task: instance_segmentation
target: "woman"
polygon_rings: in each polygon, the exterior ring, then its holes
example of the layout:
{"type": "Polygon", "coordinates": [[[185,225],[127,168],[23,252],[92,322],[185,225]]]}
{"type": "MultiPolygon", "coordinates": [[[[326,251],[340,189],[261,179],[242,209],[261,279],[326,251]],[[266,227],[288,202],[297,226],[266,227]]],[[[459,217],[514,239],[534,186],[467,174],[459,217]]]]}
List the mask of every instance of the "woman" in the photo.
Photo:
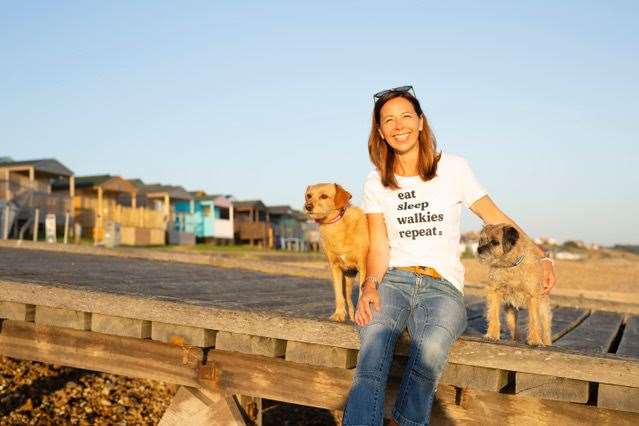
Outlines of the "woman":
{"type": "MultiPolygon", "coordinates": [[[[356,372],[345,409],[343,425],[381,425],[387,378],[398,334],[407,326],[412,339],[407,362],[393,412],[394,424],[409,425],[428,425],[436,385],[445,365],[449,350],[454,341],[466,329],[466,314],[463,298],[463,267],[458,256],[461,204],[465,204],[487,224],[508,223],[522,230],[497,207],[478,183],[467,162],[461,157],[437,152],[436,141],[418,101],[411,92],[412,87],[405,86],[376,93],[368,146],[370,158],[376,169],[367,177],[364,188],[364,210],[367,215],[370,243],[367,261],[367,272],[355,316],[359,329],[361,347],[356,372]]],[[[544,262],[544,292],[548,293],[555,282],[552,262],[544,262]]]]}

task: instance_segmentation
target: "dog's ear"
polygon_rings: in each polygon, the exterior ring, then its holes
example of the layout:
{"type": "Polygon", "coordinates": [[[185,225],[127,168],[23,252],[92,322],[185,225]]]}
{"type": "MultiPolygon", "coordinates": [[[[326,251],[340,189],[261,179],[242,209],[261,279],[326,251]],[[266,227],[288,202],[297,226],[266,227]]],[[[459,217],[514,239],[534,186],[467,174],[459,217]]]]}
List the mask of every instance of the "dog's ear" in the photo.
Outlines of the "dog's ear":
{"type": "Polygon", "coordinates": [[[338,183],[334,183],[336,191],[334,198],[335,209],[341,209],[347,206],[349,202],[352,197],[352,195],[342,187],[338,183]]]}
{"type": "Polygon", "coordinates": [[[515,227],[508,225],[503,228],[502,245],[504,253],[510,252],[519,239],[519,233],[515,227]]]}

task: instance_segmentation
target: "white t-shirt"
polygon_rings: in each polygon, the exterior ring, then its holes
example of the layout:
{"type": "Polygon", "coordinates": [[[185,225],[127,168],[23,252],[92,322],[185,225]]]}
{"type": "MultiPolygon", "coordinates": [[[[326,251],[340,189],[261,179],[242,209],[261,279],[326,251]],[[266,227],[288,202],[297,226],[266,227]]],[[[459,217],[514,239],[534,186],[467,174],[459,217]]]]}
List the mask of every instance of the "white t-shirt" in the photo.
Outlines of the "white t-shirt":
{"type": "Polygon", "coordinates": [[[383,213],[390,245],[389,267],[412,266],[428,266],[434,268],[446,279],[463,292],[464,269],[459,257],[460,225],[461,205],[468,207],[487,193],[477,181],[465,158],[442,153],[437,169],[436,177],[427,182],[422,181],[419,176],[409,177],[395,176],[400,189],[395,190],[383,187],[378,171],[373,171],[367,176],[364,188],[364,213],[383,213]]]}

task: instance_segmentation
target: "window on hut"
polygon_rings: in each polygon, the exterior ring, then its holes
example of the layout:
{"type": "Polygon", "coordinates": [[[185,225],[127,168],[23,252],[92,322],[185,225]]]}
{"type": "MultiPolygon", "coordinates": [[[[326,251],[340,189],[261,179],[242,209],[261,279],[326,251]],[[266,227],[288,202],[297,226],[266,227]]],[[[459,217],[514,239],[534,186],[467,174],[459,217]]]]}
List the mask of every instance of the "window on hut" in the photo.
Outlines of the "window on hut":
{"type": "Polygon", "coordinates": [[[219,207],[216,209],[219,209],[219,219],[228,220],[230,219],[230,209],[225,207],[219,207]]]}

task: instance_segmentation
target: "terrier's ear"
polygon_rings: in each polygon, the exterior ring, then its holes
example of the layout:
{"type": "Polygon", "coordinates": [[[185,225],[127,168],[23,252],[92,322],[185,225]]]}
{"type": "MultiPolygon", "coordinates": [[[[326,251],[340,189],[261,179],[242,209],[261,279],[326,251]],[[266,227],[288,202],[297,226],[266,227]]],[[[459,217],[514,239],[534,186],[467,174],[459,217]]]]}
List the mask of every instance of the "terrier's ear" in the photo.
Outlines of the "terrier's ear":
{"type": "Polygon", "coordinates": [[[512,249],[517,242],[519,238],[519,233],[515,227],[511,226],[505,226],[503,229],[502,241],[502,245],[504,253],[507,253],[512,250],[512,249]]]}
{"type": "Polygon", "coordinates": [[[347,206],[349,202],[352,197],[352,195],[342,187],[338,183],[334,183],[336,191],[334,198],[335,209],[341,209],[347,206]]]}

